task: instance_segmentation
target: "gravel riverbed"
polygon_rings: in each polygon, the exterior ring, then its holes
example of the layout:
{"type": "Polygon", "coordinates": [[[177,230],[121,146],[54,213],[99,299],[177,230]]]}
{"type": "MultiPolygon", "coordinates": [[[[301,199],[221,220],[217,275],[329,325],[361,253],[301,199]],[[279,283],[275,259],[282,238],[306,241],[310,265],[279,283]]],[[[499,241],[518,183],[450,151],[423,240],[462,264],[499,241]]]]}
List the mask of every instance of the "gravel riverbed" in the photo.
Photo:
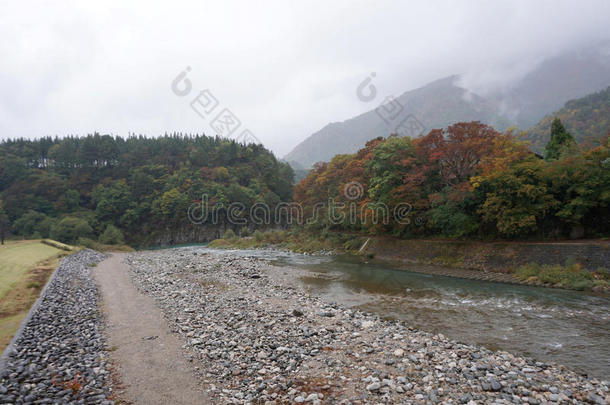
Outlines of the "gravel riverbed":
{"type": "Polygon", "coordinates": [[[25,326],[22,335],[17,339],[4,367],[0,369],[0,403],[29,404],[62,404],[67,403],[110,404],[109,366],[102,329],[103,324],[99,305],[98,292],[92,276],[92,265],[104,259],[105,255],[89,250],[83,250],[63,259],[54,276],[43,293],[41,302],[25,326]]]}
{"type": "Polygon", "coordinates": [[[132,278],[140,290],[154,297],[174,332],[182,336],[184,352],[215,403],[251,403],[267,405],[289,403],[333,404],[404,403],[520,403],[532,404],[555,403],[604,403],[610,402],[609,382],[579,375],[559,365],[542,363],[531,359],[461,343],[415,329],[403,323],[384,319],[355,309],[346,308],[310,295],[302,288],[298,278],[306,274],[301,269],[273,267],[261,259],[242,258],[184,248],[134,253],[127,258],[132,270],[132,278]]]}

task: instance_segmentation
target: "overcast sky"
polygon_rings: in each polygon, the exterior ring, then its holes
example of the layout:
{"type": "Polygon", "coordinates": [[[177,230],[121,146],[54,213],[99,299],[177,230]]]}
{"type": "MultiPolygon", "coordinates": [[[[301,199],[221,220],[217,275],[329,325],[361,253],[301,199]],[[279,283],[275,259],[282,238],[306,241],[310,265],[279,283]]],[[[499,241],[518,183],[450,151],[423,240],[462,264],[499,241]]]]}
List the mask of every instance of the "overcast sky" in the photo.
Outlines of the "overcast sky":
{"type": "Polygon", "coordinates": [[[0,5],[0,137],[33,137],[101,132],[125,136],[130,132],[154,135],[175,131],[212,134],[209,122],[226,107],[242,122],[238,131],[248,129],[278,156],[283,156],[299,142],[328,123],[343,120],[376,107],[375,102],[365,103],[356,97],[356,87],[373,72],[380,102],[385,95],[397,95],[436,79],[456,73],[465,73],[473,85],[498,84],[496,78],[515,78],[531,69],[543,58],[574,47],[610,37],[610,1],[396,1],[197,1],[189,2],[97,2],[89,1],[59,2],[3,1],[0,5]],[[218,107],[208,115],[195,113],[190,104],[205,88],[218,100],[218,107]],[[185,97],[174,94],[171,83],[187,67],[191,90],[185,97]]]}

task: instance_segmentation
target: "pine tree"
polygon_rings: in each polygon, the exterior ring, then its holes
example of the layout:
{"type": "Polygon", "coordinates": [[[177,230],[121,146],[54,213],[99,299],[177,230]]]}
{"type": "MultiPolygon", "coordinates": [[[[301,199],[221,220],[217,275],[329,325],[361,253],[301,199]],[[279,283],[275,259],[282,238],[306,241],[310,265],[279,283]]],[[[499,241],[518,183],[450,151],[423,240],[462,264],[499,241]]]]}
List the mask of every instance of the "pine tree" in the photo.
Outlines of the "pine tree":
{"type": "Polygon", "coordinates": [[[0,202],[0,241],[3,246],[4,244],[6,234],[10,225],[9,219],[4,209],[4,205],[1,199],[0,202]]]}
{"type": "Polygon", "coordinates": [[[545,160],[550,161],[559,159],[561,155],[564,151],[575,143],[574,138],[566,129],[559,118],[555,118],[552,123],[551,128],[551,137],[545,148],[545,160]]]}

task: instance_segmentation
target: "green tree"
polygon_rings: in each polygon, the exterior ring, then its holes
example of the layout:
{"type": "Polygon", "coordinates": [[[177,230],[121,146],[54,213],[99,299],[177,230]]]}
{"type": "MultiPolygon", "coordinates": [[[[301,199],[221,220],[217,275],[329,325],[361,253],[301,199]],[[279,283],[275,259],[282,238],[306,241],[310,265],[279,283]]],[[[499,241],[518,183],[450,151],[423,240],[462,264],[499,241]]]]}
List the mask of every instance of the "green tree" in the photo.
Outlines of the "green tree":
{"type": "Polygon", "coordinates": [[[551,125],[551,137],[545,148],[545,160],[550,161],[559,159],[569,148],[575,144],[574,138],[566,129],[559,118],[555,118],[551,125]]]}
{"type": "Polygon", "coordinates": [[[65,194],[66,207],[68,211],[69,212],[73,211],[77,209],[78,209],[80,202],[80,195],[77,191],[72,189],[68,189],[65,194]]]}
{"type": "Polygon", "coordinates": [[[110,221],[117,222],[130,206],[132,199],[132,194],[125,180],[122,179],[117,181],[97,187],[93,194],[93,200],[96,205],[96,216],[99,221],[110,221]]]}
{"type": "Polygon", "coordinates": [[[574,225],[582,225],[588,233],[594,234],[596,230],[603,230],[605,224],[610,222],[610,136],[602,141],[603,144],[584,153],[566,157],[550,163],[546,176],[555,198],[562,203],[555,215],[563,225],[564,234],[574,225]]]}
{"type": "Polygon", "coordinates": [[[493,225],[498,233],[507,237],[517,237],[534,233],[540,228],[544,219],[558,206],[558,202],[548,189],[544,175],[544,170],[546,163],[532,156],[528,161],[521,162],[516,164],[508,170],[499,170],[477,178],[475,192],[479,194],[483,203],[478,210],[484,221],[493,225]]]}
{"type": "Polygon", "coordinates": [[[93,234],[93,230],[86,220],[74,217],[65,217],[56,224],[51,230],[51,238],[66,243],[73,243],[80,237],[89,237],[93,234]]]}
{"type": "Polygon", "coordinates": [[[111,224],[107,226],[105,230],[99,238],[99,242],[105,244],[111,245],[122,244],[124,243],[124,237],[122,231],[113,225],[111,224]]]}
{"type": "Polygon", "coordinates": [[[0,240],[2,245],[4,245],[5,238],[9,228],[10,228],[10,222],[8,216],[5,211],[4,209],[4,205],[2,200],[0,200],[0,240]]]}
{"type": "Polygon", "coordinates": [[[15,221],[13,225],[15,232],[19,235],[30,237],[36,232],[40,233],[38,228],[40,224],[48,218],[45,214],[32,210],[28,210],[25,214],[15,221]]]}

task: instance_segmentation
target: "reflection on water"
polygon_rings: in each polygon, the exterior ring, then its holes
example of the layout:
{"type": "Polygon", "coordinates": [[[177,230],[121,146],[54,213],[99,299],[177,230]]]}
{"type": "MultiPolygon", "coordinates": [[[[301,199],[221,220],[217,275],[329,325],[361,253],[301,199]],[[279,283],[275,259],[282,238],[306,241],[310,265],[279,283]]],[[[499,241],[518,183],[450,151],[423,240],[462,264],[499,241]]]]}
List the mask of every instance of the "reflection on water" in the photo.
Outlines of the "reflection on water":
{"type": "Polygon", "coordinates": [[[303,255],[285,252],[257,250],[235,250],[232,254],[269,259],[273,264],[293,266],[309,270],[312,274],[302,279],[304,285],[314,293],[347,306],[356,306],[387,318],[404,320],[411,325],[435,333],[440,333],[462,342],[483,345],[491,349],[506,350],[540,360],[557,362],[601,378],[610,376],[610,299],[578,292],[476,281],[393,270],[384,266],[363,263],[360,258],[345,256],[336,257],[303,255]]]}

